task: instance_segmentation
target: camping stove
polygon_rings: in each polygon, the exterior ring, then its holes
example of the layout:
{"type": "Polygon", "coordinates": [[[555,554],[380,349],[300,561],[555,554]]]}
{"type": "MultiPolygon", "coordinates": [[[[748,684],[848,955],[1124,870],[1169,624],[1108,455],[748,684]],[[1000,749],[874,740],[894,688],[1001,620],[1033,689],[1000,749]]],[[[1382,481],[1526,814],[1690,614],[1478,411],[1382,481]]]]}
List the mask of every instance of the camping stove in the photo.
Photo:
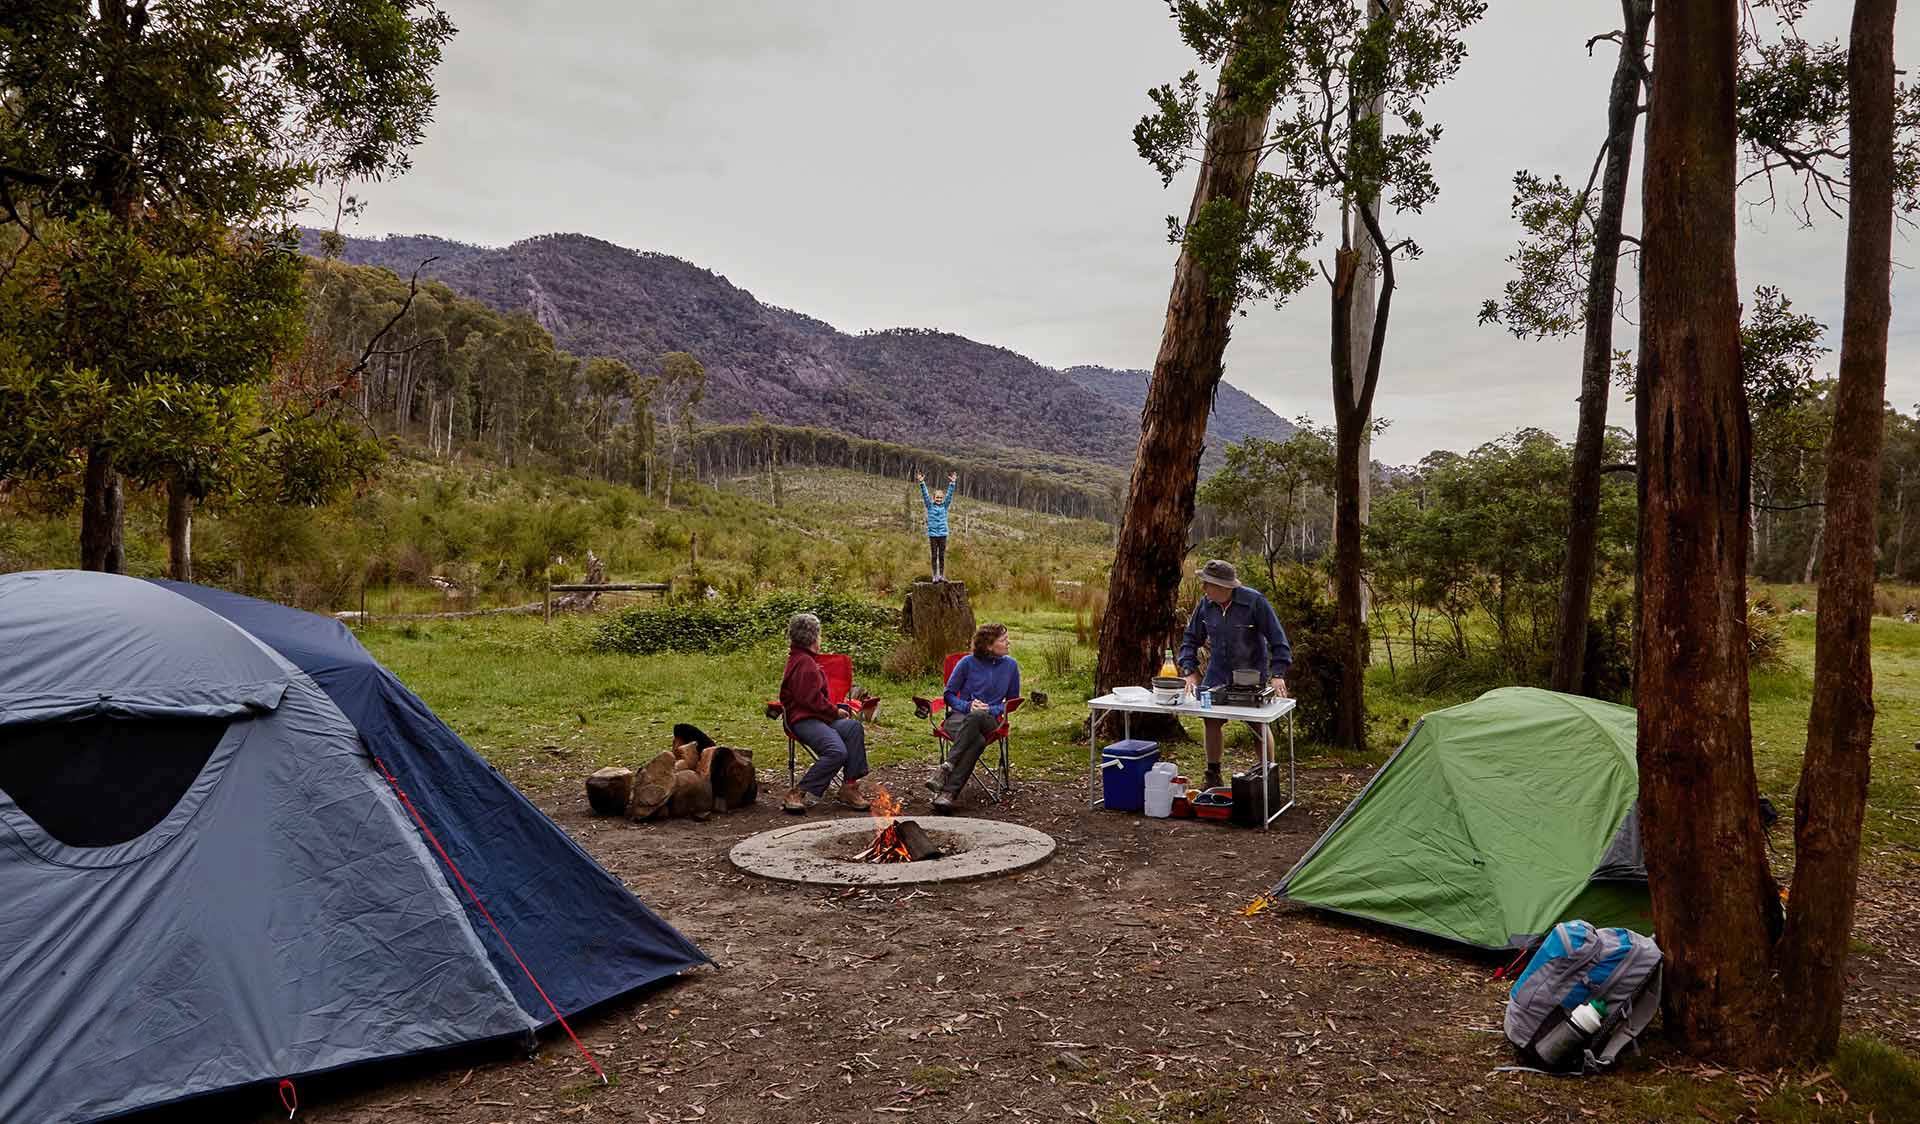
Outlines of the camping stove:
{"type": "Polygon", "coordinates": [[[1276,697],[1276,693],[1270,685],[1257,685],[1255,686],[1222,686],[1213,688],[1210,693],[1213,705],[1238,707],[1257,708],[1265,706],[1276,697]]]}

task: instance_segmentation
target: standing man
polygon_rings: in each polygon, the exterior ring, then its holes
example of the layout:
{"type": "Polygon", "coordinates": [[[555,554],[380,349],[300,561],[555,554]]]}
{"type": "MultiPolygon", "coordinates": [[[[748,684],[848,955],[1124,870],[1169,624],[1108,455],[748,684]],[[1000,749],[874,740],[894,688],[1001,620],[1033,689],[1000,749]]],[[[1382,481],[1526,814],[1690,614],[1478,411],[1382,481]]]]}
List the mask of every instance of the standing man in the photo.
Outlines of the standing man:
{"type": "Polygon", "coordinates": [[[934,582],[945,582],[944,570],[948,532],[948,510],[957,487],[957,473],[949,473],[947,488],[930,494],[923,474],[916,473],[915,478],[919,486],[926,512],[926,532],[929,539],[931,577],[934,582]]]}
{"type": "MultiPolygon", "coordinates": [[[[1278,698],[1288,697],[1284,678],[1291,666],[1291,646],[1272,606],[1259,592],[1240,584],[1235,567],[1223,559],[1209,560],[1198,572],[1204,594],[1187,625],[1176,664],[1192,690],[1229,685],[1234,669],[1257,669],[1269,677],[1278,698]],[[1198,673],[1198,648],[1204,643],[1211,648],[1204,684],[1198,673]]],[[[1227,719],[1203,718],[1206,760],[1205,787],[1221,787],[1223,735],[1227,719]]]]}

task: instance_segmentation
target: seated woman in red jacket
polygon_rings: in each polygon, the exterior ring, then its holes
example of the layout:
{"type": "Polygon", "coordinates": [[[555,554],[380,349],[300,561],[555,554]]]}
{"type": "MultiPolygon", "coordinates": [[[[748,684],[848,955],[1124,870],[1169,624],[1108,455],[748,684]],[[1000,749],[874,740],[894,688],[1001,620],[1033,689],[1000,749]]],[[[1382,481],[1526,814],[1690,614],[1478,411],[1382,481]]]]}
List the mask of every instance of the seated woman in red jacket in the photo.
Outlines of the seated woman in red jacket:
{"type": "Polygon", "coordinates": [[[844,782],[839,794],[840,801],[850,807],[865,810],[870,804],[859,782],[868,772],[863,727],[859,720],[845,715],[830,703],[826,676],[819,663],[821,623],[816,615],[803,612],[792,617],[789,627],[790,651],[779,694],[787,726],[795,738],[812,750],[817,760],[786,797],[782,806],[786,812],[800,815],[823,798],[835,774],[844,770],[844,782]]]}

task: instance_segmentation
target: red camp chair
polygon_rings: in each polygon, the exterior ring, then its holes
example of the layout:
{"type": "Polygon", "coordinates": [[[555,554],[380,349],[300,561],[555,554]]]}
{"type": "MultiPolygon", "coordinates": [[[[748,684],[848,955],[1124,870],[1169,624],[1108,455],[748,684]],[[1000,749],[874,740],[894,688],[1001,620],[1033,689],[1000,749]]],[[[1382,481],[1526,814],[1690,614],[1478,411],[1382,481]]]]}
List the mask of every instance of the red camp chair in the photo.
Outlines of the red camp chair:
{"type": "MultiPolygon", "coordinates": [[[[847,697],[853,686],[853,669],[850,656],[842,653],[824,653],[819,656],[819,663],[826,678],[829,702],[849,716],[857,716],[863,721],[871,721],[880,702],[879,698],[871,696],[853,701],[847,697]]],[[[783,704],[777,699],[766,702],[767,717],[779,719],[787,740],[790,786],[794,783],[797,776],[797,747],[805,744],[797,739],[785,719],[783,704]]]]}
{"type": "MultiPolygon", "coordinates": [[[[980,769],[977,764],[971,778],[991,802],[1000,803],[1011,793],[1010,758],[1010,718],[1024,700],[1018,696],[1006,700],[1001,724],[989,735],[988,746],[999,745],[998,769],[980,769]]],[[[945,708],[944,686],[951,678],[954,666],[969,653],[959,652],[948,655],[943,662],[942,692],[931,699],[913,697],[916,715],[931,719],[931,733],[935,739],[941,765],[948,762],[954,744],[942,720],[945,708]]]]}

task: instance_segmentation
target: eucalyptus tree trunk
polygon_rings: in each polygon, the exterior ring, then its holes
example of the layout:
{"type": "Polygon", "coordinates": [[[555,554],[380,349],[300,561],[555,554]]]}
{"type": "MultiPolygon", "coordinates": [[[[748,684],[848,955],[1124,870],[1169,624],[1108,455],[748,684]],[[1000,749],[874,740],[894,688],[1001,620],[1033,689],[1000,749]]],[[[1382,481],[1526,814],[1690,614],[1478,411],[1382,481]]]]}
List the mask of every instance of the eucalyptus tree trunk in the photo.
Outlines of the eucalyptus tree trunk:
{"type": "Polygon", "coordinates": [[[1842,338],[1825,493],[1824,536],[1811,715],[1795,811],[1795,868],[1782,956],[1783,981],[1793,1018],[1783,1021],[1790,1051],[1825,1058],[1838,1044],[1875,717],[1870,642],[1890,304],[1895,70],[1892,44],[1897,0],[1855,0],[1848,61],[1850,189],[1842,338]]]}
{"type": "Polygon", "coordinates": [[[166,525],[170,561],[169,574],[174,580],[188,582],[193,581],[191,546],[191,534],[194,499],[182,481],[177,478],[169,481],[167,489],[167,518],[166,525]]]}
{"type": "Polygon", "coordinates": [[[1621,45],[1609,97],[1608,136],[1585,304],[1580,405],[1570,481],[1570,518],[1556,633],[1556,648],[1550,683],[1553,690],[1575,694],[1582,689],[1588,620],[1594,575],[1602,465],[1613,353],[1613,300],[1616,293],[1622,222],[1640,103],[1648,26],[1652,18],[1652,0],[1621,0],[1623,19],[1621,45]]]}
{"type": "Polygon", "coordinates": [[[102,446],[94,446],[88,449],[83,485],[80,542],[80,564],[82,569],[117,573],[123,570],[123,499],[121,479],[116,469],[113,450],[102,446]]]}
{"type": "Polygon", "coordinates": [[[1686,1052],[1750,1067],[1768,1067],[1779,1055],[1776,1021],[1784,1011],[1773,969],[1765,903],[1775,892],[1764,851],[1751,746],[1745,598],[1751,431],[1740,367],[1739,300],[1735,268],[1735,63],[1739,0],[1659,0],[1652,37],[1659,47],[1647,125],[1637,440],[1640,592],[1636,646],[1640,815],[1656,931],[1666,955],[1664,1005],[1667,1034],[1686,1052]]]}
{"type": "MultiPolygon", "coordinates": [[[[1222,358],[1229,339],[1234,298],[1218,289],[1192,247],[1183,245],[1175,268],[1164,327],[1141,418],[1141,430],[1109,583],[1108,605],[1101,633],[1095,688],[1145,683],[1159,665],[1158,647],[1171,632],[1186,559],[1187,534],[1194,515],[1198,471],[1209,414],[1222,372],[1222,358]]],[[[1249,202],[1272,104],[1238,94],[1227,81],[1236,60],[1231,52],[1222,65],[1222,82],[1209,107],[1206,147],[1188,218],[1197,219],[1206,205],[1222,199],[1243,210],[1249,202]]]]}

